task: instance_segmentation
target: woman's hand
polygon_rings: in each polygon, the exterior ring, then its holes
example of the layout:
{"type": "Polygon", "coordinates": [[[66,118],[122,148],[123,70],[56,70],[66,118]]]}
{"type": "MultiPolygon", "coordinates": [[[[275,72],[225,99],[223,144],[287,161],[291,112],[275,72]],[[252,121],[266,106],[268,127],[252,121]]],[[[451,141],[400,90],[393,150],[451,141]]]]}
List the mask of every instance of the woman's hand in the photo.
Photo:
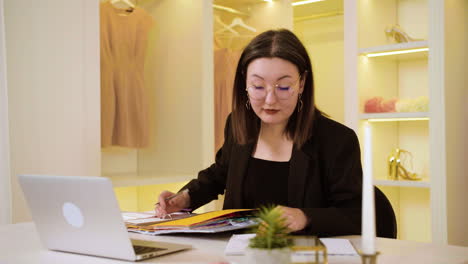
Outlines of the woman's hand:
{"type": "Polygon", "coordinates": [[[158,202],[155,206],[155,213],[156,217],[164,217],[168,214],[180,211],[189,207],[190,203],[190,197],[187,189],[177,194],[177,195],[169,191],[164,191],[159,195],[158,202]]]}
{"type": "Polygon", "coordinates": [[[307,218],[303,211],[297,208],[294,208],[282,206],[278,206],[278,207],[282,212],[283,218],[285,219],[285,223],[288,228],[293,232],[301,230],[305,228],[307,224],[307,218]]]}

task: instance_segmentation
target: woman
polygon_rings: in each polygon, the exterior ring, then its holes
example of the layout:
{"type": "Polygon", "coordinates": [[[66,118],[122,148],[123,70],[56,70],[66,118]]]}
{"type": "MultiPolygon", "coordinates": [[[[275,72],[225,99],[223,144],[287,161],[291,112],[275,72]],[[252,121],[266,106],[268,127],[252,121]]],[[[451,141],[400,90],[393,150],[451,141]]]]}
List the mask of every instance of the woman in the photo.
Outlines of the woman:
{"type": "Polygon", "coordinates": [[[310,60],[306,50],[300,41],[292,32],[283,29],[264,32],[252,40],[244,50],[239,61],[234,82],[233,99],[233,110],[226,123],[225,130],[225,141],[222,147],[217,153],[215,163],[199,173],[198,178],[191,181],[181,189],[180,195],[166,201],[173,193],[165,191],[160,194],[158,204],[155,209],[158,216],[188,208],[195,209],[209,202],[225,192],[224,209],[241,208],[255,208],[262,205],[275,204],[280,205],[283,215],[290,230],[313,235],[325,236],[359,234],[361,221],[361,195],[362,173],[359,144],[355,133],[350,129],[324,116],[315,106],[313,76],[310,60]]]}

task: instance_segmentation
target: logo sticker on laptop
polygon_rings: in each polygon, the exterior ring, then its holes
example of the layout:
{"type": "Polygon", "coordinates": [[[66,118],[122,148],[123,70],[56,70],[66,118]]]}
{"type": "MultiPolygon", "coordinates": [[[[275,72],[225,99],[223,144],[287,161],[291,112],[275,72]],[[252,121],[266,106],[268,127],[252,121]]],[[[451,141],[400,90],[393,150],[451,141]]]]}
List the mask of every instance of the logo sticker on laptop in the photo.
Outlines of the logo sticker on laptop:
{"type": "Polygon", "coordinates": [[[65,202],[62,208],[63,215],[67,222],[72,226],[78,228],[82,227],[84,223],[84,218],[82,213],[79,207],[72,203],[68,202],[65,202]]]}

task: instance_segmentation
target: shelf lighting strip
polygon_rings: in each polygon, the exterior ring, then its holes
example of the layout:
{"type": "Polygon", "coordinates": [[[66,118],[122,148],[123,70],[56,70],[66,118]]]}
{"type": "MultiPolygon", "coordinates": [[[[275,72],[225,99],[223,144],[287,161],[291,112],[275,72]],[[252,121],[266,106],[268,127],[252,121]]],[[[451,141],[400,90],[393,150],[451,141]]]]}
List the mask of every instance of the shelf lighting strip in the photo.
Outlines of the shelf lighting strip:
{"type": "Polygon", "coordinates": [[[368,57],[372,57],[385,56],[401,54],[415,53],[420,52],[428,51],[430,49],[426,47],[427,48],[422,48],[403,50],[393,51],[383,52],[369,53],[365,55],[368,57]]]}
{"type": "Polygon", "coordinates": [[[291,3],[292,6],[296,6],[303,5],[307,4],[312,3],[323,1],[325,0],[305,0],[303,1],[299,1],[291,3]]]}
{"type": "Polygon", "coordinates": [[[427,117],[418,117],[416,118],[371,118],[366,120],[369,122],[384,122],[401,121],[425,121],[430,119],[427,117]]]}

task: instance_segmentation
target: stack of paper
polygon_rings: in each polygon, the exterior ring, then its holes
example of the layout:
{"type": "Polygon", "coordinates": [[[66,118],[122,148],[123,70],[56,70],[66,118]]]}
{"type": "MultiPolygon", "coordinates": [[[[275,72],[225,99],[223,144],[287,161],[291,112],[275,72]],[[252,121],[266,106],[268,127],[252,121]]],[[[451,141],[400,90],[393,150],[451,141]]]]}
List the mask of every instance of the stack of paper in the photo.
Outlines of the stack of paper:
{"type": "Polygon", "coordinates": [[[175,220],[164,221],[157,223],[145,225],[127,225],[129,231],[134,232],[153,235],[172,233],[213,233],[239,229],[250,227],[255,225],[256,223],[255,219],[253,215],[254,209],[233,209],[229,210],[215,211],[175,220]]]}
{"type": "Polygon", "coordinates": [[[356,256],[358,255],[355,249],[351,243],[348,239],[330,238],[320,238],[320,239],[327,249],[328,255],[339,255],[352,256],[356,256]]]}
{"type": "MultiPolygon", "coordinates": [[[[336,255],[357,256],[357,253],[353,246],[348,239],[328,238],[320,238],[320,239],[327,249],[327,253],[329,256],[336,255]]],[[[240,235],[234,234],[230,239],[225,249],[225,255],[244,255],[245,251],[248,246],[250,239],[256,235],[254,234],[238,234],[240,235]]]]}
{"type": "Polygon", "coordinates": [[[170,217],[160,218],[154,216],[154,211],[147,211],[145,212],[123,212],[122,214],[124,221],[127,225],[134,226],[142,226],[147,225],[164,222],[173,220],[180,219],[196,215],[185,212],[178,212],[172,213],[168,215],[170,217]]]}

